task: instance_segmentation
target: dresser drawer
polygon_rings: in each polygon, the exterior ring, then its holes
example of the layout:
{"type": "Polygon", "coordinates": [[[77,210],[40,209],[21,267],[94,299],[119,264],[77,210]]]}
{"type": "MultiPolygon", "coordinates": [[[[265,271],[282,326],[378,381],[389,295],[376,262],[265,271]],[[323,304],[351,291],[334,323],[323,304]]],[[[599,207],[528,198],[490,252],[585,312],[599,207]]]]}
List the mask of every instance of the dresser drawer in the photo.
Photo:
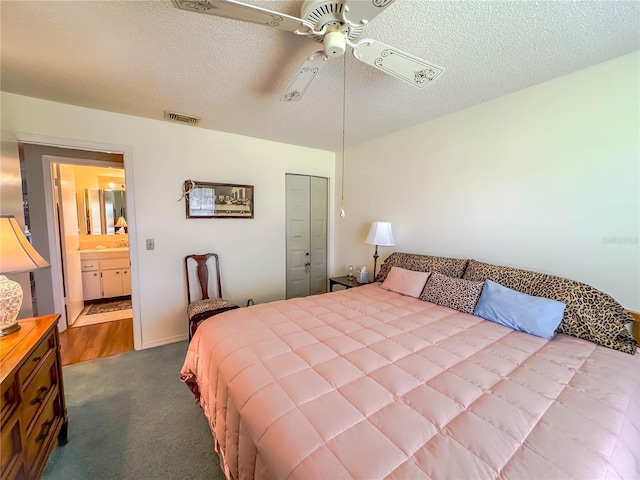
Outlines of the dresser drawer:
{"type": "Polygon", "coordinates": [[[50,352],[44,359],[41,367],[35,373],[32,379],[22,395],[22,404],[21,413],[23,425],[29,433],[33,422],[49,393],[54,386],[58,384],[56,356],[50,352]]]}
{"type": "Polygon", "coordinates": [[[30,433],[28,433],[25,448],[25,456],[26,464],[34,467],[40,462],[37,462],[39,456],[47,453],[47,445],[50,441],[52,436],[56,434],[57,428],[61,420],[61,412],[60,399],[56,387],[54,387],[54,393],[50,394],[44,407],[37,419],[30,433]]]}
{"type": "Polygon", "coordinates": [[[42,362],[50,351],[54,350],[55,344],[54,332],[51,332],[46,339],[43,340],[30,355],[18,371],[18,377],[23,390],[27,385],[29,378],[42,362]]]}
{"type": "Polygon", "coordinates": [[[12,463],[20,462],[20,454],[22,451],[20,428],[20,423],[17,415],[3,426],[0,432],[1,441],[0,442],[0,472],[2,472],[4,479],[4,473],[8,471],[12,463]]]}
{"type": "Polygon", "coordinates": [[[2,384],[0,392],[0,424],[4,430],[4,423],[16,409],[20,403],[19,388],[15,379],[15,377],[10,377],[2,384]]]}

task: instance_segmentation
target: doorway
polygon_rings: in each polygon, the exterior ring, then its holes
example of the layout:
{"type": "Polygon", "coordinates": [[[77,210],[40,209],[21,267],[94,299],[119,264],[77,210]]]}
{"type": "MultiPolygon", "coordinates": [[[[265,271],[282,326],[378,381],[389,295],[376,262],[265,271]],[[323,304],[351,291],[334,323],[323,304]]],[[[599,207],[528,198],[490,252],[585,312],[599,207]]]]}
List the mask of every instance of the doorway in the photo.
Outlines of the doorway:
{"type": "Polygon", "coordinates": [[[286,298],[303,297],[327,292],[327,257],[328,191],[328,179],[323,177],[290,174],[286,174],[286,298]]]}
{"type": "MultiPolygon", "coordinates": [[[[56,224],[59,212],[54,194],[56,190],[54,183],[54,164],[66,164],[74,167],[81,166],[102,167],[104,171],[119,172],[120,180],[124,185],[124,171],[128,179],[131,174],[131,165],[124,160],[132,158],[129,148],[107,145],[100,151],[85,149],[89,146],[69,140],[46,138],[47,143],[37,143],[40,138],[19,139],[20,156],[28,196],[25,200],[25,208],[29,206],[31,227],[31,240],[37,250],[45,255],[51,265],[51,269],[44,269],[33,272],[37,296],[34,302],[34,311],[38,315],[57,313],[65,315],[58,324],[59,331],[67,333],[65,299],[68,289],[64,284],[63,272],[62,243],[56,224]]],[[[141,332],[138,308],[139,300],[135,270],[137,262],[134,249],[125,261],[133,267],[131,271],[127,270],[131,277],[131,290],[132,309],[125,329],[119,328],[117,334],[123,341],[123,335],[128,338],[127,343],[136,348],[141,348],[141,332]]],[[[127,210],[126,223],[127,243],[135,244],[135,225],[132,184],[126,191],[127,210]]],[[[89,244],[98,247],[104,246],[103,237],[85,237],[89,244]]],[[[81,336],[80,343],[87,349],[92,347],[87,345],[87,333],[76,332],[81,336]]],[[[81,231],[81,214],[75,217],[81,231]]],[[[68,203],[74,202],[69,195],[68,203]]],[[[115,240],[117,236],[108,236],[115,240]]],[[[106,344],[100,350],[105,351],[106,344]]],[[[72,330],[83,330],[87,327],[72,330]]],[[[122,237],[118,237],[119,244],[122,237]]],[[[71,215],[66,218],[75,218],[71,215]]]]}
{"type": "Polygon", "coordinates": [[[67,327],[79,327],[132,318],[130,267],[127,217],[129,216],[125,198],[126,186],[124,169],[116,166],[106,167],[76,163],[70,164],[63,158],[56,157],[51,165],[54,182],[53,197],[56,213],[54,229],[58,232],[61,253],[62,279],[67,327]]]}

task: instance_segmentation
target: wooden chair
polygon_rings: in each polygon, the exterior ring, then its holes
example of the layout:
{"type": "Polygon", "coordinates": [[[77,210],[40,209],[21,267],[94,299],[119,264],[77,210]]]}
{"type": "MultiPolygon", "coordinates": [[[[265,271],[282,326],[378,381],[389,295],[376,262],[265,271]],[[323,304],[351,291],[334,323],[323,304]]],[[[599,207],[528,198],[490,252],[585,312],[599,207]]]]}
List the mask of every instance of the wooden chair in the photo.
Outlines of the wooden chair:
{"type": "Polygon", "coordinates": [[[214,253],[209,253],[198,255],[196,254],[185,256],[185,270],[187,286],[187,312],[189,331],[189,341],[190,341],[200,322],[210,317],[229,310],[239,308],[239,306],[223,299],[218,255],[214,253]],[[189,269],[194,260],[196,264],[196,271],[198,282],[200,287],[201,299],[192,301],[189,269]],[[208,260],[213,257],[214,259],[217,284],[217,298],[210,298],[209,293],[209,264],[208,260]]]}

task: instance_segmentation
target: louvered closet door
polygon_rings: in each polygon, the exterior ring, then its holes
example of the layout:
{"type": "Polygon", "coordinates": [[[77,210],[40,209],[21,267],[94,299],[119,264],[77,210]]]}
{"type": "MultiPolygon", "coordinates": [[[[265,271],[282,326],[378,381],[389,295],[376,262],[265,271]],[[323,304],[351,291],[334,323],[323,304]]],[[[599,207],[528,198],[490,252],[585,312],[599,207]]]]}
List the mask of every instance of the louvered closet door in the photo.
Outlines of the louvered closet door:
{"type": "Polygon", "coordinates": [[[286,174],[286,236],[287,240],[286,293],[287,298],[301,297],[327,292],[327,231],[328,179],[301,175],[292,175],[286,174]]]}

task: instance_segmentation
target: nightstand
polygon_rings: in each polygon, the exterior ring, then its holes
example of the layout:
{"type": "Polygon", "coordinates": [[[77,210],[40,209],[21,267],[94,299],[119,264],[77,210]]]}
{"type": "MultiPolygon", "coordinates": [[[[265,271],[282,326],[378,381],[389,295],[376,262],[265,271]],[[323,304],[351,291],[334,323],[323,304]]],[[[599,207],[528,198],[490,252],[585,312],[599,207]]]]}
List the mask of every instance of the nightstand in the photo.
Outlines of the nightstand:
{"type": "Polygon", "coordinates": [[[329,289],[332,293],[334,285],[338,284],[343,286],[347,289],[360,286],[362,284],[358,282],[355,278],[349,280],[348,276],[342,276],[338,277],[334,277],[329,279],[329,289]]]}

